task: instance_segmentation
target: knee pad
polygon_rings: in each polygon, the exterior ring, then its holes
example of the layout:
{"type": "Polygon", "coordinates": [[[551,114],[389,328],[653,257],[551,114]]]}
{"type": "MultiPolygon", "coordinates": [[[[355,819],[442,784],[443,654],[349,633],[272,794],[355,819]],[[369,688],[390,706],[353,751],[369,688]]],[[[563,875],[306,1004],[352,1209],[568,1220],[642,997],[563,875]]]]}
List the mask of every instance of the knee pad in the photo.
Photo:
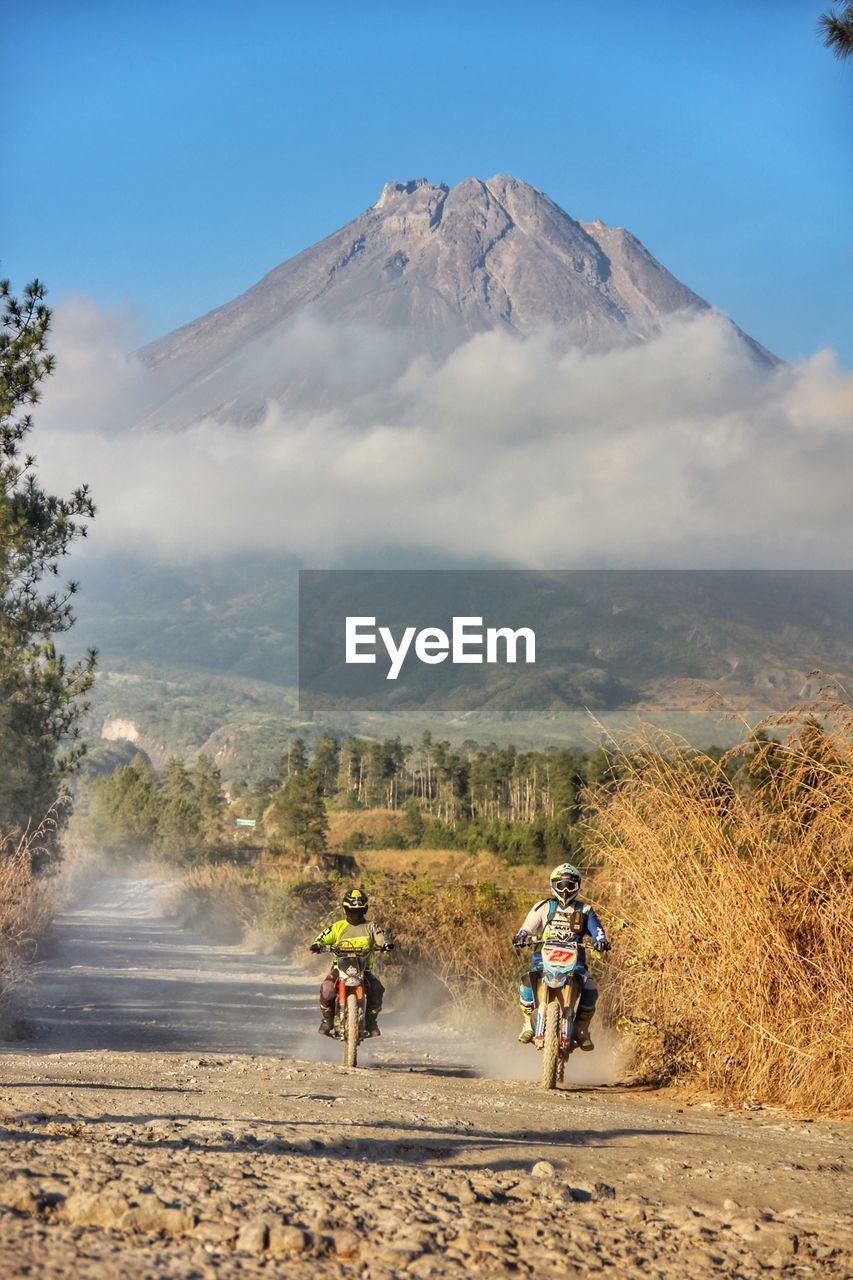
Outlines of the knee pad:
{"type": "Polygon", "coordinates": [[[579,1010],[590,1012],[595,1008],[598,996],[598,989],[590,989],[585,987],[581,995],[579,1005],[579,1010]]]}
{"type": "Polygon", "coordinates": [[[533,988],[526,984],[520,984],[519,989],[519,998],[522,1005],[531,1009],[535,1006],[533,988]]]}

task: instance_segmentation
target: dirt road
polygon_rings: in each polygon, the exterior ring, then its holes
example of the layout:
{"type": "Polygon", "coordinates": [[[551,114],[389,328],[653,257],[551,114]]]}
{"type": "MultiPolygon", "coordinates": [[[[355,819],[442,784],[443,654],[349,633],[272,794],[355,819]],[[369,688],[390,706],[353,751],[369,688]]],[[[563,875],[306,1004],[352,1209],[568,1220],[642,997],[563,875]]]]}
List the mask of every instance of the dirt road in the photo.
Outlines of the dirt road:
{"type": "Polygon", "coordinates": [[[33,1039],[0,1054],[0,1276],[16,1277],[295,1277],[565,1276],[566,1272],[673,1277],[785,1275],[838,1277],[851,1275],[850,1127],[836,1122],[803,1123],[779,1113],[690,1106],[636,1091],[575,1083],[551,1095],[515,1075],[536,1067],[535,1050],[442,1037],[433,1042],[390,1011],[356,1072],[336,1065],[336,1045],[316,1036],[316,977],[240,947],[217,946],[163,918],[154,881],[102,881],[61,918],[55,954],[43,967],[32,990],[33,1039]]]}

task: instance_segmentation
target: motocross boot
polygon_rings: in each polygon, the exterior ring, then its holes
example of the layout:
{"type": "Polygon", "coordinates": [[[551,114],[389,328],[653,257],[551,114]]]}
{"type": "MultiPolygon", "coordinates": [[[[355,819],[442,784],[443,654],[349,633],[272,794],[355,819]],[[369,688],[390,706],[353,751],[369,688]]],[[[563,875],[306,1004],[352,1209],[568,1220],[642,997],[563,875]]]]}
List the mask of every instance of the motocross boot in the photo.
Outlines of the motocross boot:
{"type": "Polygon", "coordinates": [[[378,1024],[378,1011],[367,1010],[365,1016],[365,1033],[367,1037],[379,1037],[381,1034],[378,1024]]]}
{"type": "Polygon", "coordinates": [[[531,1043],[534,1037],[534,1029],[532,1023],[533,1010],[522,1004],[521,1008],[523,1016],[523,1027],[518,1037],[518,1041],[523,1044],[531,1043]]]}
{"type": "Polygon", "coordinates": [[[589,1026],[593,1016],[593,1011],[580,1010],[575,1020],[572,1039],[575,1045],[583,1051],[590,1052],[595,1048],[589,1032],[589,1026]]]}
{"type": "Polygon", "coordinates": [[[334,1005],[321,1005],[321,1010],[322,1020],[319,1029],[319,1033],[326,1036],[332,1036],[334,1029],[334,1005]]]}

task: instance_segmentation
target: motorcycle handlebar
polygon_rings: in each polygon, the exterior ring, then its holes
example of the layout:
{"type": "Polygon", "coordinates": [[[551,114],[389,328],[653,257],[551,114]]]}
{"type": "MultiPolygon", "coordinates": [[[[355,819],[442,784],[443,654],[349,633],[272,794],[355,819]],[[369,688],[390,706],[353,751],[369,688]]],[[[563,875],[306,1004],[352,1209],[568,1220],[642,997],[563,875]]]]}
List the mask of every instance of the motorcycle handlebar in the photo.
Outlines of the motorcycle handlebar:
{"type": "Polygon", "coordinates": [[[394,943],[378,945],[368,948],[364,948],[353,945],[339,944],[321,944],[315,948],[309,948],[316,953],[320,953],[329,952],[337,954],[363,954],[368,955],[375,951],[384,952],[394,949],[394,943]]]}
{"type": "MultiPolygon", "coordinates": [[[[513,937],[512,941],[514,946],[518,949],[536,946],[545,943],[545,939],[530,935],[524,938],[513,937]]],[[[610,950],[610,944],[608,940],[601,947],[593,941],[593,945],[596,950],[610,950]]]]}

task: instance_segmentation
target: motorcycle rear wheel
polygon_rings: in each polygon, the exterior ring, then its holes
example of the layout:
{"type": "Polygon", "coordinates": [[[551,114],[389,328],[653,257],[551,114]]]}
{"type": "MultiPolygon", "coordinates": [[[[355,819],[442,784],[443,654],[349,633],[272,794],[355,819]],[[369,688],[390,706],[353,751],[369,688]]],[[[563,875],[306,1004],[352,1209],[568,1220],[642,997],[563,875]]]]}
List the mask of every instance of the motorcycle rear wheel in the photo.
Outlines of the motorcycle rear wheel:
{"type": "Polygon", "coordinates": [[[347,997],[346,1014],[343,1043],[343,1065],[352,1068],[357,1067],[357,1058],[359,1023],[359,1011],[358,1000],[354,992],[350,992],[347,997]]]}
{"type": "Polygon", "coordinates": [[[562,1009],[559,999],[553,998],[546,1005],[544,1016],[543,1041],[543,1088],[552,1089],[556,1088],[559,1061],[560,1041],[560,1030],[562,1018],[562,1009]]]}

